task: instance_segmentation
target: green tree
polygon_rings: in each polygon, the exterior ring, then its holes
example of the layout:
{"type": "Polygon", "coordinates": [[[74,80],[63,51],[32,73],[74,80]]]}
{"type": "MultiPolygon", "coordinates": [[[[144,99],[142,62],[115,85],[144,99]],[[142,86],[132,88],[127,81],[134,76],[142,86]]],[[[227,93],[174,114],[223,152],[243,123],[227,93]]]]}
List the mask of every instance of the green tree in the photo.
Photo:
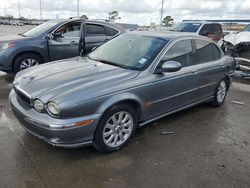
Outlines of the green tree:
{"type": "Polygon", "coordinates": [[[26,21],[27,19],[26,18],[21,16],[21,17],[18,18],[18,20],[22,21],[26,21]]]}
{"type": "Polygon", "coordinates": [[[83,15],[79,17],[82,19],[88,20],[88,16],[87,15],[83,15]]]}
{"type": "Polygon", "coordinates": [[[174,21],[174,20],[171,16],[167,16],[163,19],[162,24],[162,25],[167,27],[171,27],[174,21]]]}
{"type": "Polygon", "coordinates": [[[10,20],[14,19],[15,18],[11,15],[7,15],[6,17],[5,15],[5,19],[10,20]]]}
{"type": "Polygon", "coordinates": [[[120,17],[119,16],[119,12],[117,11],[113,11],[108,13],[109,17],[109,19],[108,17],[109,21],[115,22],[115,20],[120,19],[122,18],[120,17]]]}

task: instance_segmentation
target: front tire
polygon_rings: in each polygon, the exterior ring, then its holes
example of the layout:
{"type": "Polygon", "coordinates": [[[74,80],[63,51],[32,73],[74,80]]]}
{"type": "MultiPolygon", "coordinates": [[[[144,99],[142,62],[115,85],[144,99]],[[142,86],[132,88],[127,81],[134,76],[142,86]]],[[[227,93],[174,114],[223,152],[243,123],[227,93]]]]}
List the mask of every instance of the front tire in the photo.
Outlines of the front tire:
{"type": "Polygon", "coordinates": [[[41,64],[43,62],[41,57],[40,57],[37,55],[33,53],[27,53],[23,54],[19,56],[15,59],[13,67],[13,71],[15,74],[20,71],[31,67],[34,66],[41,64]]]}
{"type": "Polygon", "coordinates": [[[224,79],[222,80],[221,80],[216,89],[215,92],[213,100],[211,101],[211,105],[217,107],[221,106],[224,102],[226,97],[229,85],[228,84],[226,80],[224,79]]]}
{"type": "Polygon", "coordinates": [[[113,107],[105,113],[100,122],[96,130],[94,138],[94,147],[98,150],[102,152],[112,152],[117,151],[123,148],[129,141],[133,135],[136,129],[137,123],[137,114],[135,110],[130,106],[126,104],[121,104],[113,107]]]}

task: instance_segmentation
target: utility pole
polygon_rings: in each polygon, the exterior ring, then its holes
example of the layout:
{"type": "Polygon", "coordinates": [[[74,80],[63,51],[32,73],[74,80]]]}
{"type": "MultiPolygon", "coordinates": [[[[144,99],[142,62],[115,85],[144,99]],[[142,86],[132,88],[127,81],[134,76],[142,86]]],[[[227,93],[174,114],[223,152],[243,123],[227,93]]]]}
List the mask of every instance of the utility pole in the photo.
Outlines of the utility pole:
{"type": "Polygon", "coordinates": [[[19,18],[21,17],[20,6],[20,1],[18,0],[18,6],[19,18]]]}
{"type": "Polygon", "coordinates": [[[40,19],[42,22],[42,0],[40,0],[40,19]]]}
{"type": "Polygon", "coordinates": [[[160,14],[161,14],[160,17],[160,27],[162,24],[163,15],[164,9],[163,10],[164,7],[164,0],[162,0],[160,14]]]}
{"type": "Polygon", "coordinates": [[[77,0],[77,18],[81,17],[79,15],[79,8],[80,2],[79,1],[81,0],[77,0]]]}
{"type": "Polygon", "coordinates": [[[4,4],[4,13],[6,17],[7,15],[7,13],[6,4],[4,4]]]}

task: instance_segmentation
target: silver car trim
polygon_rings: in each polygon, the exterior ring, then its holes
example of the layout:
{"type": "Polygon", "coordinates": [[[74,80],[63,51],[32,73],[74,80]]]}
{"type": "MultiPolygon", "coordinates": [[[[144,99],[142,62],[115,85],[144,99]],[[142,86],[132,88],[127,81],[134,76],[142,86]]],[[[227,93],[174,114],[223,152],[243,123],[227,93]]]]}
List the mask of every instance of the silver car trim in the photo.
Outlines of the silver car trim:
{"type": "Polygon", "coordinates": [[[185,106],[172,111],[156,117],[146,121],[139,124],[140,127],[152,122],[162,118],[166,116],[170,115],[183,110],[186,109],[187,109],[193,106],[197,106],[196,105],[210,100],[213,99],[213,96],[209,96],[211,97],[208,97],[199,101],[185,106]]]}
{"type": "Polygon", "coordinates": [[[32,98],[28,93],[18,86],[16,85],[14,85],[14,88],[25,95],[26,96],[31,100],[32,98]]]}

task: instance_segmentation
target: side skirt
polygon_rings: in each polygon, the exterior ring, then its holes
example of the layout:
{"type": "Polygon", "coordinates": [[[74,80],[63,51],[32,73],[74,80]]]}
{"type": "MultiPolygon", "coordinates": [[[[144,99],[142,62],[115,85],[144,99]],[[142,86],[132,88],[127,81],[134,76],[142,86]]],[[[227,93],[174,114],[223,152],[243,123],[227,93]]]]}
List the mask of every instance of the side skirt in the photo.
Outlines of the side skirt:
{"type": "Polygon", "coordinates": [[[182,111],[197,105],[200,104],[208,102],[212,100],[214,96],[212,96],[207,98],[206,98],[191,104],[180,108],[167,113],[156,117],[149,120],[148,121],[139,123],[139,127],[145,126],[146,125],[150,123],[160,119],[166,116],[173,114],[177,112],[182,111]]]}

